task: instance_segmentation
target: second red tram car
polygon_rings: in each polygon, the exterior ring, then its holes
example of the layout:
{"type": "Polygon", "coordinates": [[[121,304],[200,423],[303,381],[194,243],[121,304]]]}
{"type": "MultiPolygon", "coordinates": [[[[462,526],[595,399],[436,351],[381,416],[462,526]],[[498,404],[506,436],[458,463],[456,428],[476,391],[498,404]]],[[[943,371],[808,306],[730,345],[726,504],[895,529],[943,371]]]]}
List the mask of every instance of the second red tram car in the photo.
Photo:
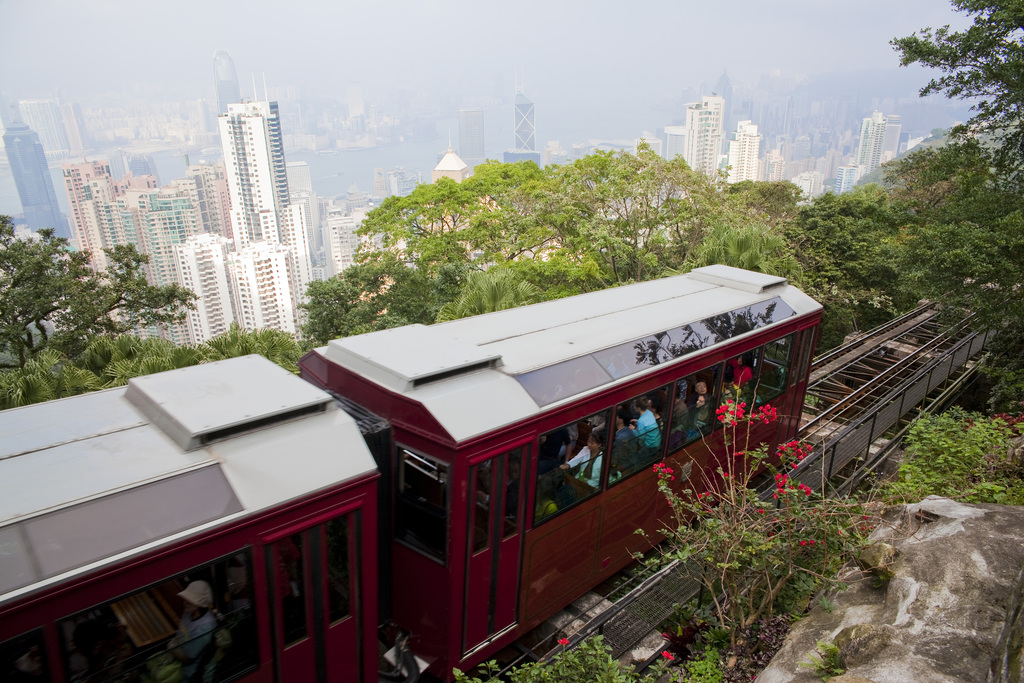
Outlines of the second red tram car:
{"type": "Polygon", "coordinates": [[[301,380],[255,356],[133,379],[129,386],[0,413],[0,678],[39,681],[376,681],[379,625],[385,619],[410,633],[411,650],[440,679],[482,662],[631,561],[631,553],[649,547],[637,528],[656,536],[667,508],[660,501],[651,465],[662,460],[691,475],[715,464],[721,438],[713,411],[726,396],[777,407],[781,419],[757,435],[767,443],[795,435],[822,308],[784,279],[715,265],[683,275],[428,327],[416,325],[334,341],[301,359],[301,380]]]}
{"type": "Polygon", "coordinates": [[[716,430],[715,407],[731,394],[753,406],[772,404],[783,418],[758,434],[765,442],[795,437],[822,307],[782,278],[715,265],[683,275],[430,326],[416,325],[336,340],[304,357],[300,365],[305,380],[357,402],[391,422],[396,449],[385,474],[391,504],[388,536],[393,620],[412,633],[411,647],[439,677],[448,678],[453,666],[465,669],[487,658],[629,563],[634,552],[648,549],[650,541],[635,533],[638,528],[656,536],[665,519],[651,464],[664,460],[680,472],[713,466],[721,434],[716,430]]]}

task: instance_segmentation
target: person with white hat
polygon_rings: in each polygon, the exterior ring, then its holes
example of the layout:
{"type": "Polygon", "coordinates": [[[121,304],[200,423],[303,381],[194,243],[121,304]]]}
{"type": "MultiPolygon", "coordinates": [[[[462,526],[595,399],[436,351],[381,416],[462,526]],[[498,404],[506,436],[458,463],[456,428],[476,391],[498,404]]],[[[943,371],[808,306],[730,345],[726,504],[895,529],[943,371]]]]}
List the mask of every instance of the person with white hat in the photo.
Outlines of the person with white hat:
{"type": "Polygon", "coordinates": [[[178,634],[172,642],[174,656],[181,661],[185,681],[190,680],[198,668],[200,659],[204,651],[211,643],[218,622],[213,609],[213,593],[209,584],[201,579],[190,583],[178,595],[184,601],[184,609],[179,627],[178,634]]]}

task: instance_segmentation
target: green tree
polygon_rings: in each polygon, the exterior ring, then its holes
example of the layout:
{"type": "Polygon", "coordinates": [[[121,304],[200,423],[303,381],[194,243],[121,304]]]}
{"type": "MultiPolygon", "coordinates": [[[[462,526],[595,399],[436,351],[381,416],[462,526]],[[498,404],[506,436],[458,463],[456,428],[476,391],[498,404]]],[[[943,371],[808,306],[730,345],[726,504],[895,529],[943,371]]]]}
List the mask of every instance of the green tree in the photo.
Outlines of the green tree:
{"type": "Polygon", "coordinates": [[[870,328],[887,320],[918,299],[902,285],[897,258],[897,245],[908,217],[902,206],[894,203],[884,189],[876,185],[866,185],[842,194],[826,193],[802,208],[797,219],[787,230],[787,235],[803,268],[805,289],[825,306],[822,337],[819,348],[826,349],[836,345],[851,331],[870,328]]]}
{"type": "Polygon", "coordinates": [[[802,276],[801,267],[784,235],[763,225],[752,224],[741,227],[734,227],[727,225],[716,226],[707,234],[703,242],[692,251],[683,268],[687,271],[707,265],[721,264],[758,272],[786,277],[798,284],[802,276]]]}
{"type": "Polygon", "coordinates": [[[302,350],[294,336],[281,330],[271,329],[245,330],[233,322],[228,331],[209,340],[197,349],[207,361],[216,361],[253,354],[261,355],[293,373],[298,373],[298,363],[302,350]]]}
{"type": "Polygon", "coordinates": [[[998,148],[996,159],[1003,168],[1019,171],[1024,167],[1024,128],[1021,124],[1024,113],[1024,39],[1021,32],[1024,25],[1024,7],[1019,0],[951,0],[953,8],[973,18],[973,25],[962,31],[952,31],[948,25],[937,29],[926,28],[907,37],[894,39],[891,43],[900,54],[902,66],[918,63],[939,70],[943,75],[930,81],[919,93],[923,96],[939,92],[951,98],[976,100],[973,108],[976,113],[968,123],[955,129],[953,133],[964,136],[980,130],[994,135],[998,148]]]}
{"type": "Polygon", "coordinates": [[[195,295],[177,285],[153,286],[146,281],[144,267],[149,259],[130,245],[122,245],[106,251],[111,266],[103,273],[91,271],[87,253],[70,251],[66,239],[56,237],[52,230],[40,230],[33,239],[16,239],[12,221],[0,215],[0,367],[23,367],[33,356],[46,349],[53,349],[68,357],[73,357],[82,351],[92,335],[124,333],[136,327],[180,322],[195,295]]]}
{"type": "Polygon", "coordinates": [[[103,388],[102,381],[94,374],[69,362],[63,355],[53,349],[44,349],[36,354],[21,367],[0,371],[0,409],[7,409],[80,394],[103,388]]]}
{"type": "Polygon", "coordinates": [[[887,181],[893,186],[892,195],[911,209],[905,226],[899,235],[898,270],[909,287],[918,294],[957,310],[976,312],[978,327],[993,331],[984,368],[994,380],[993,407],[1009,411],[1024,398],[1024,300],[1019,296],[1020,273],[1024,271],[1024,189],[1020,175],[1007,173],[993,163],[993,152],[974,140],[961,143],[915,153],[887,168],[887,181]]]}
{"type": "Polygon", "coordinates": [[[659,277],[666,268],[678,267],[711,227],[723,222],[741,223],[742,214],[734,210],[721,191],[722,182],[692,171],[680,157],[668,162],[642,145],[636,155],[623,152],[597,152],[555,170],[545,198],[540,204],[540,220],[556,229],[561,247],[581,261],[592,260],[600,265],[601,281],[604,286],[659,277]]]}
{"type": "Polygon", "coordinates": [[[149,374],[196,365],[205,361],[203,350],[194,346],[178,346],[169,340],[157,338],[142,338],[132,335],[122,335],[116,336],[98,335],[91,340],[82,354],[76,360],[76,365],[94,374],[104,388],[123,386],[132,378],[149,374]]]}
{"type": "Polygon", "coordinates": [[[458,319],[481,314],[513,308],[537,302],[542,299],[542,291],[531,283],[521,280],[515,272],[507,268],[496,267],[485,271],[478,271],[469,275],[461,292],[455,299],[442,307],[437,318],[439,322],[458,319]]]}
{"type": "Polygon", "coordinates": [[[727,186],[727,193],[760,220],[773,227],[777,227],[793,220],[798,214],[802,191],[790,181],[743,181],[727,186]]]}
{"type": "Polygon", "coordinates": [[[443,292],[454,297],[462,264],[437,265],[434,271],[438,276],[433,279],[423,270],[407,266],[391,253],[382,252],[374,258],[352,266],[330,280],[312,282],[307,290],[307,303],[302,305],[307,317],[302,329],[303,337],[313,345],[323,345],[332,339],[415,323],[429,323],[434,321],[440,306],[437,302],[437,292],[443,292]]]}

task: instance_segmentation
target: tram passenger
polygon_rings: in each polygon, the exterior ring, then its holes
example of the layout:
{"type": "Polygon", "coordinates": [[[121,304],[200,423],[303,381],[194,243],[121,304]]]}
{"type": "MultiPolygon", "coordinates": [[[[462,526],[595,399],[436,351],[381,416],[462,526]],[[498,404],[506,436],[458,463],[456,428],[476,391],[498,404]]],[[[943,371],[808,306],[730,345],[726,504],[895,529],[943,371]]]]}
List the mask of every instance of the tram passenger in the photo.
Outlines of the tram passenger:
{"type": "Polygon", "coordinates": [[[712,418],[713,400],[712,396],[708,392],[708,387],[706,381],[698,381],[695,386],[695,392],[692,398],[691,412],[693,419],[693,429],[697,432],[706,435],[710,432],[713,426],[712,418]]]}
{"type": "Polygon", "coordinates": [[[212,643],[214,631],[219,623],[213,610],[213,591],[206,581],[198,580],[192,582],[177,595],[184,600],[184,610],[180,622],[178,634],[171,642],[173,656],[181,662],[185,681],[189,681],[197,671],[202,654],[212,643]]]}
{"type": "Polygon", "coordinates": [[[594,429],[588,437],[587,445],[563,467],[572,469],[575,476],[579,479],[586,482],[591,488],[596,488],[600,485],[601,465],[601,433],[594,429]]]}
{"type": "Polygon", "coordinates": [[[639,414],[636,425],[636,432],[640,447],[641,457],[646,460],[661,446],[661,433],[652,404],[656,396],[645,396],[634,401],[634,408],[639,414]]]}

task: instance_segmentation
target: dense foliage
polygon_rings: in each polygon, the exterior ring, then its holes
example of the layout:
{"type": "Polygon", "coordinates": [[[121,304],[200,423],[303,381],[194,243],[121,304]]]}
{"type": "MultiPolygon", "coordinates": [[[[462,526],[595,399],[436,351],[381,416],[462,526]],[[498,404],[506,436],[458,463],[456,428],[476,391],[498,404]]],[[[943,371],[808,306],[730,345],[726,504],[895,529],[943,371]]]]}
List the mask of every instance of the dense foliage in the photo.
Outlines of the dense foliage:
{"type": "Polygon", "coordinates": [[[920,416],[912,425],[904,442],[906,456],[894,481],[886,485],[886,491],[896,498],[913,502],[930,495],[944,496],[971,503],[1024,504],[1024,483],[1021,479],[1022,463],[1013,460],[1011,439],[1014,434],[1005,417],[990,418],[956,409],[952,409],[944,414],[920,416]]]}
{"type": "Polygon", "coordinates": [[[8,216],[0,216],[0,368],[23,367],[38,354],[50,350],[62,355],[72,356],[80,353],[95,334],[118,335],[139,327],[180,322],[196,295],[178,285],[152,286],[146,280],[144,268],[149,259],[130,244],[105,250],[110,265],[104,273],[97,273],[90,268],[88,253],[69,250],[67,239],[56,237],[52,230],[40,230],[31,240],[15,237],[14,225],[8,216]]]}
{"type": "Polygon", "coordinates": [[[1024,6],[1017,0],[952,0],[953,8],[974,18],[972,25],[963,31],[953,31],[947,26],[936,29],[927,28],[909,36],[893,40],[892,44],[900,53],[902,66],[917,63],[939,70],[943,75],[931,80],[920,92],[922,96],[943,92],[947,97],[974,100],[976,114],[970,121],[954,132],[968,137],[981,130],[994,137],[997,143],[996,160],[1003,169],[1019,172],[1024,169],[1024,88],[1021,81],[1024,70],[1024,6]]]}

